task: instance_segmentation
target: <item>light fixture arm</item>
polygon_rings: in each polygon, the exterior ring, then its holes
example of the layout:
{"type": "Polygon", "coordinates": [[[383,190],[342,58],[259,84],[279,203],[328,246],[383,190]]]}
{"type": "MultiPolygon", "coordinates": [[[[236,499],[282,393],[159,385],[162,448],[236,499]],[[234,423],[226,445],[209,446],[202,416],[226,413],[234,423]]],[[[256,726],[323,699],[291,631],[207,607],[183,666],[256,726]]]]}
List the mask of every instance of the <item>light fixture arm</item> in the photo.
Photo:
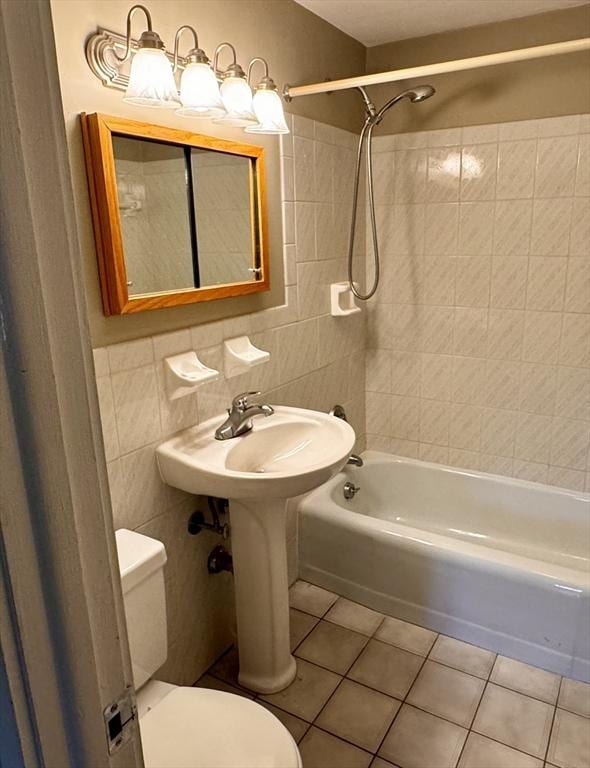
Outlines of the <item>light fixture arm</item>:
{"type": "Polygon", "coordinates": [[[133,16],[137,10],[141,10],[145,14],[147,22],[147,31],[153,33],[151,14],[147,8],[140,4],[136,4],[130,9],[127,16],[126,27],[126,46],[125,53],[122,58],[116,51],[117,50],[113,48],[114,55],[119,62],[123,63],[128,59],[131,53],[131,29],[133,16]]]}
{"type": "Polygon", "coordinates": [[[224,72],[229,71],[238,67],[237,60],[237,56],[235,48],[231,43],[227,42],[221,42],[215,50],[213,62],[213,68],[216,74],[220,74],[224,72]],[[218,64],[218,60],[221,53],[225,48],[229,48],[232,52],[233,59],[231,64],[228,66],[227,70],[220,70],[218,64]]]}
{"type": "Polygon", "coordinates": [[[254,65],[258,62],[262,63],[264,67],[264,78],[265,80],[269,79],[269,70],[268,63],[265,58],[259,57],[255,57],[248,63],[247,76],[247,80],[250,85],[251,83],[251,75],[254,65]]]}
{"type": "Polygon", "coordinates": [[[209,60],[203,50],[199,48],[198,36],[195,28],[190,25],[183,25],[176,32],[174,43],[174,55],[173,70],[176,72],[178,68],[179,52],[179,43],[183,32],[188,30],[192,34],[194,41],[194,46],[187,55],[186,59],[191,62],[194,61],[200,63],[209,63],[209,60]]]}

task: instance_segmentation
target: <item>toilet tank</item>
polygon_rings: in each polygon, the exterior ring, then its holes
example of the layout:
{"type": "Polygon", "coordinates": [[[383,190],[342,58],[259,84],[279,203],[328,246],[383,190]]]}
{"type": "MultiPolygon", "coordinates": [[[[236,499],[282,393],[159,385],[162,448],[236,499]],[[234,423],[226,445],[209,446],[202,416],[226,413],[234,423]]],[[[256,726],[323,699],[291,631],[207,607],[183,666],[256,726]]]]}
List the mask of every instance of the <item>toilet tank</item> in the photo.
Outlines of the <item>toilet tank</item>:
{"type": "Polygon", "coordinates": [[[116,530],[117,548],[134,681],[136,691],[165,663],[167,655],[167,631],[164,574],[164,567],[167,558],[164,546],[160,541],[126,529],[116,530]]]}

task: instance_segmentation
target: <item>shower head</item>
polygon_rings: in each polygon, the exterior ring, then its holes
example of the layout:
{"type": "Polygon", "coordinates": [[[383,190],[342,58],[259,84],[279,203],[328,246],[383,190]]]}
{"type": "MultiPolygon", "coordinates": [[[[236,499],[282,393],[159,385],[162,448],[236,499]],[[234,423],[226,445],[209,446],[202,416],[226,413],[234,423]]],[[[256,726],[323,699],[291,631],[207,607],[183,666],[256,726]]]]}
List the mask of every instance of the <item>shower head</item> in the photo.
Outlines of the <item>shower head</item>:
{"type": "Polygon", "coordinates": [[[403,91],[392,98],[382,107],[378,111],[363,87],[357,87],[365,103],[365,107],[368,123],[378,124],[381,120],[384,114],[396,103],[407,97],[413,103],[417,103],[425,100],[431,97],[435,93],[435,89],[429,85],[421,85],[414,88],[403,91]]]}
{"type": "Polygon", "coordinates": [[[399,95],[404,96],[408,96],[411,102],[415,103],[423,101],[435,94],[435,90],[432,86],[428,85],[422,85],[406,91],[399,95]]]}

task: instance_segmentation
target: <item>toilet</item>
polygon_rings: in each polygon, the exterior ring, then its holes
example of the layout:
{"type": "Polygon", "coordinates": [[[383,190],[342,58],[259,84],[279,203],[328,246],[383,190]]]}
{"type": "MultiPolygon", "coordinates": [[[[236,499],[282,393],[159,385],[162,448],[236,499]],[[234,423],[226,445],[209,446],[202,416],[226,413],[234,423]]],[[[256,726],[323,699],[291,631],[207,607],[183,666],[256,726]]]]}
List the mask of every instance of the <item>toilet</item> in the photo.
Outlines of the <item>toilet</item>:
{"type": "Polygon", "coordinates": [[[116,532],[116,538],[137,703],[140,731],[146,768],[301,768],[302,764],[298,749],[290,733],[270,712],[252,701],[234,694],[201,688],[175,686],[152,678],[167,658],[167,634],[164,580],[165,548],[161,542],[129,530],[121,529],[116,532]]]}

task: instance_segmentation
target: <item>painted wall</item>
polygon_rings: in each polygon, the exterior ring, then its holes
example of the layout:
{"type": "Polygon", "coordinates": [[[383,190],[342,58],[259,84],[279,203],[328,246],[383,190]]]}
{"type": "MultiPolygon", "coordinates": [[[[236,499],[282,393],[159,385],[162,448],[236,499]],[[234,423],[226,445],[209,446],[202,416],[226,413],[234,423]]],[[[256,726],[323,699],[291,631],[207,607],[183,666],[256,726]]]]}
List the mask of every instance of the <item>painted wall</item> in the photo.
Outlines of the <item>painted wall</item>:
{"type": "Polygon", "coordinates": [[[374,449],[582,490],[590,488],[590,115],[581,115],[394,135],[376,138],[377,211],[382,243],[383,283],[370,309],[367,343],[367,445],[374,449]]]}
{"type": "MultiPolygon", "coordinates": [[[[52,11],[63,101],[86,282],[90,328],[93,344],[98,346],[158,333],[282,304],[284,300],[282,264],[278,137],[248,137],[239,129],[222,129],[208,121],[189,121],[170,112],[124,104],[121,91],[105,88],[91,72],[84,57],[84,40],[100,26],[119,31],[124,31],[126,14],[131,4],[125,0],[52,0],[52,11]],[[264,146],[268,185],[267,196],[271,269],[271,291],[253,296],[160,310],[123,317],[103,317],[78,115],[82,112],[99,112],[181,128],[264,146]]],[[[336,78],[356,74],[364,69],[365,48],[290,0],[201,0],[198,4],[187,0],[152,0],[149,4],[155,28],[169,45],[181,23],[197,26],[201,46],[211,55],[219,41],[230,39],[236,46],[243,65],[258,54],[268,58],[272,75],[280,87],[286,82],[308,81],[323,76],[336,78]]],[[[360,104],[354,94],[345,94],[336,101],[327,95],[293,102],[290,108],[296,114],[312,114],[316,118],[343,128],[356,128],[363,118],[360,104]]]]}
{"type": "MultiPolygon", "coordinates": [[[[389,112],[380,129],[384,133],[416,131],[583,113],[590,111],[590,51],[426,78],[438,90],[436,97],[421,104],[400,103],[389,112]]],[[[371,73],[457,59],[590,36],[590,4],[569,9],[386,44],[367,49],[366,71],[371,73]]],[[[370,89],[376,104],[380,105],[397,92],[415,81],[377,86],[370,89]]]]}
{"type": "MultiPolygon", "coordinates": [[[[363,449],[364,415],[364,314],[335,319],[329,315],[329,283],[345,279],[344,243],[347,230],[342,226],[351,205],[351,167],[354,161],[355,134],[295,116],[292,135],[282,140],[282,185],[286,289],[286,304],[277,308],[95,349],[95,366],[115,526],[134,529],[163,541],[168,553],[166,580],[168,603],[169,659],[159,676],[177,684],[192,684],[234,639],[232,578],[226,574],[208,576],[206,569],[207,555],[220,538],[206,532],[191,537],[186,530],[189,515],[204,501],[165,486],[159,478],[154,453],[157,444],[175,432],[224,412],[234,395],[245,390],[263,390],[265,400],[275,404],[285,404],[327,411],[337,403],[343,404],[359,437],[358,450],[363,449]],[[171,402],[166,396],[163,372],[164,357],[194,349],[205,364],[223,372],[223,340],[248,333],[254,344],[271,353],[270,362],[243,375],[206,384],[197,393],[171,402]]],[[[296,520],[289,517],[288,552],[291,579],[296,575],[296,520]]]]}

